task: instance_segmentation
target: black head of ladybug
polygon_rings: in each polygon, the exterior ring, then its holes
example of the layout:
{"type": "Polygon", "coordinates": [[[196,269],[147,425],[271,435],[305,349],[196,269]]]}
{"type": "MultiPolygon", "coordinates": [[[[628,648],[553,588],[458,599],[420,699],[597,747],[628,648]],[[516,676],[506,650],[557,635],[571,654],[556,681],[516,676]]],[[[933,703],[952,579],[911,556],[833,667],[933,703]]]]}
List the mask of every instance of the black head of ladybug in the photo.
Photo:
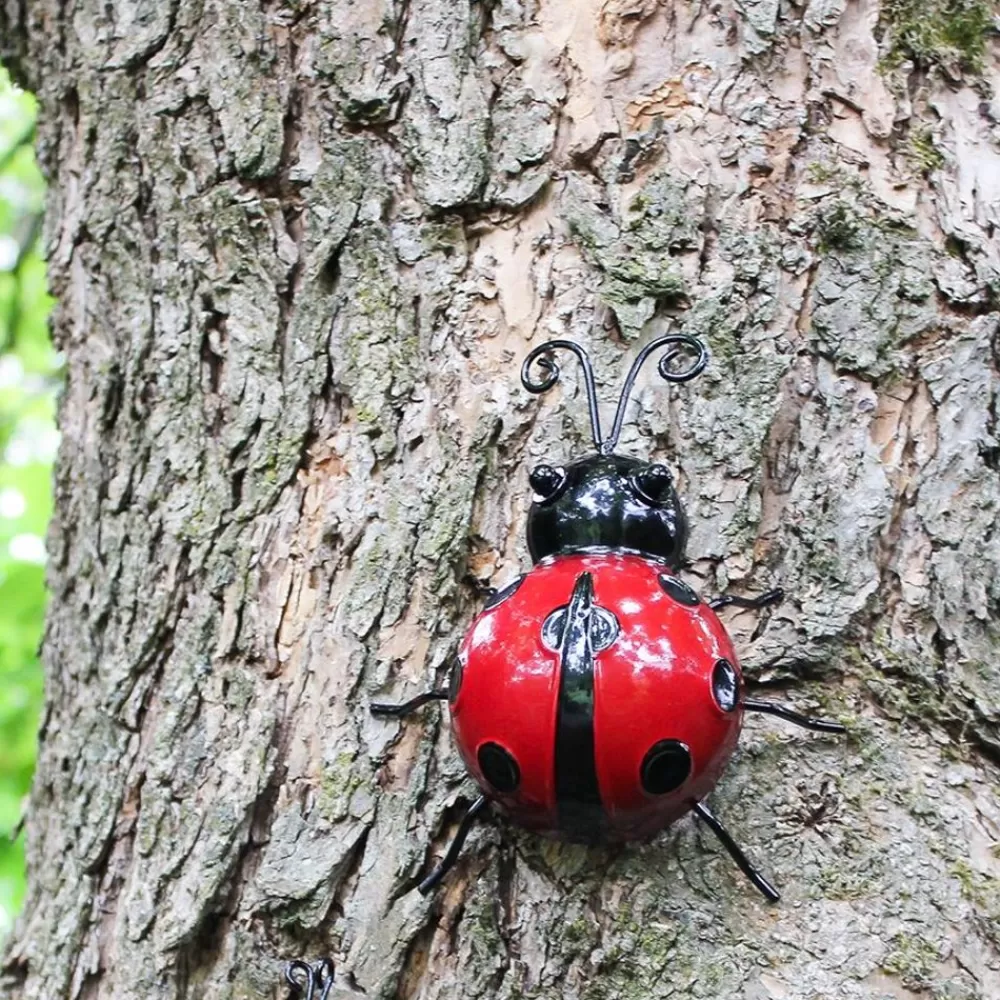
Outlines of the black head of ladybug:
{"type": "Polygon", "coordinates": [[[524,361],[520,381],[529,392],[542,393],[557,383],[561,371],[551,355],[558,349],[571,350],[581,363],[588,400],[593,437],[598,453],[565,466],[539,465],[528,476],[535,496],[528,518],[528,546],[535,561],[550,555],[597,546],[629,549],[677,564],[683,561],[688,533],[686,518],[667,467],[614,454],[632,387],[646,358],[655,350],[668,348],[658,363],[659,374],[670,383],[686,382],[704,370],[709,356],[703,344],[686,335],[668,335],[653,341],[642,350],[632,364],[621,393],[611,434],[602,437],[592,365],[586,352],[575,342],[554,339],[534,349],[524,361]],[[532,377],[531,367],[535,362],[544,374],[537,380],[532,377]],[[689,364],[678,367],[677,362],[687,356],[689,364]]]}
{"type": "Polygon", "coordinates": [[[617,455],[597,454],[574,462],[564,467],[538,466],[529,474],[534,497],[528,516],[528,546],[535,562],[550,555],[597,546],[628,549],[664,559],[675,565],[683,561],[688,534],[687,521],[670,473],[664,466],[617,455]]]}

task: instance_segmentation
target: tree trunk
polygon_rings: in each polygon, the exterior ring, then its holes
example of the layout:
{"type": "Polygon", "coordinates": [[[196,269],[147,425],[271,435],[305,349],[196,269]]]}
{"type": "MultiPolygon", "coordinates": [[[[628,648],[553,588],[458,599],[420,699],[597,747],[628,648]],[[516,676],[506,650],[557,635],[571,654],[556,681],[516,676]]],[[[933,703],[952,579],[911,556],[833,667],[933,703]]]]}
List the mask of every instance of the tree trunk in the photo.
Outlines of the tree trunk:
{"type": "Polygon", "coordinates": [[[728,0],[693,4],[652,0],[172,1],[0,0],[0,39],[43,103],[40,151],[52,184],[47,231],[57,342],[68,362],[50,553],[46,712],[27,828],[30,888],[25,910],[1,960],[0,989],[10,999],[276,997],[285,959],[334,957],[338,998],[817,998],[1000,997],[1000,808],[994,793],[1000,751],[998,333],[1000,189],[1000,57],[983,0],[728,0]],[[525,569],[526,467],[585,454],[589,434],[581,381],[567,363],[562,391],[537,401],[516,380],[526,350],[550,336],[574,336],[593,353],[601,396],[610,403],[638,346],[670,327],[705,339],[713,360],[699,381],[673,389],[644,380],[620,449],[675,468],[692,524],[690,581],[702,591],[756,592],[781,582],[791,598],[768,618],[725,611],[753,687],[780,687],[795,706],[848,721],[849,739],[808,735],[773,719],[752,719],[712,803],[785,896],[769,908],[690,817],[645,846],[601,849],[553,844],[489,818],[472,832],[462,862],[431,899],[414,892],[474,795],[436,707],[400,723],[370,717],[367,704],[442,685],[450,653],[488,586],[525,569]]]}

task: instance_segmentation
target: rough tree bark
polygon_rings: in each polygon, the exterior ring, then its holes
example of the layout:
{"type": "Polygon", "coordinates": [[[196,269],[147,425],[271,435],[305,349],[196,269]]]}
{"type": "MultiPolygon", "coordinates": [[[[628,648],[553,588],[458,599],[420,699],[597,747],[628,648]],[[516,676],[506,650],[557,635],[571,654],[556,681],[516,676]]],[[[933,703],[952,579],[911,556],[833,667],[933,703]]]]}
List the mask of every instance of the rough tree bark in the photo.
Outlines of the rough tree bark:
{"type": "Polygon", "coordinates": [[[2,960],[2,994],[13,999],[274,997],[283,959],[330,953],[338,962],[338,997],[496,997],[995,998],[1000,995],[998,559],[997,314],[1000,151],[997,47],[983,3],[852,0],[497,0],[240,0],[2,0],[2,48],[42,98],[41,154],[52,184],[47,226],[58,343],[67,359],[45,649],[48,690],[37,779],[28,812],[29,902],[2,960]],[[528,563],[522,534],[528,463],[584,453],[587,412],[570,365],[561,394],[538,402],[516,384],[517,365],[530,345],[554,334],[578,337],[593,353],[606,399],[639,345],[672,324],[710,344],[710,371],[676,393],[645,382],[621,450],[660,457],[677,470],[693,524],[691,581],[704,590],[784,585],[792,598],[759,629],[752,614],[728,616],[753,681],[850,723],[849,740],[825,739],[754,718],[714,803],[786,897],[768,908],[690,820],[637,849],[596,850],[550,844],[492,821],[475,831],[462,864],[434,899],[412,892],[473,794],[435,709],[402,724],[369,717],[370,698],[409,695],[443,678],[449,653],[489,582],[503,582],[528,563]]]}

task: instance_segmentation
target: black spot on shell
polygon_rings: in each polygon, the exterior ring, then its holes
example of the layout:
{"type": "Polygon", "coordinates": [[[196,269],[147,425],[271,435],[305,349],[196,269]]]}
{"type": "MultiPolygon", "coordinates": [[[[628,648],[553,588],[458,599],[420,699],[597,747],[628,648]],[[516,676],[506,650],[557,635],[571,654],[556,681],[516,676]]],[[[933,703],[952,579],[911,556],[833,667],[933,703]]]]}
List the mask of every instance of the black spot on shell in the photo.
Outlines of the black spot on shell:
{"type": "Polygon", "coordinates": [[[520,783],[520,771],[516,761],[507,750],[495,743],[485,743],[478,750],[477,757],[479,765],[486,779],[497,792],[504,794],[509,794],[515,791],[520,783]]]}
{"type": "Polygon", "coordinates": [[[448,701],[453,704],[456,700],[460,691],[464,672],[463,664],[460,658],[456,657],[453,663],[451,672],[449,677],[448,692],[448,701]]]}
{"type": "Polygon", "coordinates": [[[712,675],[712,691],[716,702],[721,709],[726,712],[731,712],[737,707],[739,692],[739,678],[733,665],[727,659],[721,658],[715,662],[712,675]]]}
{"type": "Polygon", "coordinates": [[[650,795],[662,795],[676,790],[686,781],[691,772],[692,762],[688,748],[682,743],[676,740],[662,740],[653,745],[647,753],[642,763],[640,775],[643,789],[650,795]]]}
{"type": "Polygon", "coordinates": [[[487,599],[483,610],[490,610],[502,603],[514,594],[524,581],[525,576],[521,575],[503,588],[492,593],[487,599]]]}
{"type": "Polygon", "coordinates": [[[679,578],[662,573],[659,577],[659,582],[662,589],[675,600],[686,606],[696,606],[699,602],[699,598],[696,592],[679,578]]]}

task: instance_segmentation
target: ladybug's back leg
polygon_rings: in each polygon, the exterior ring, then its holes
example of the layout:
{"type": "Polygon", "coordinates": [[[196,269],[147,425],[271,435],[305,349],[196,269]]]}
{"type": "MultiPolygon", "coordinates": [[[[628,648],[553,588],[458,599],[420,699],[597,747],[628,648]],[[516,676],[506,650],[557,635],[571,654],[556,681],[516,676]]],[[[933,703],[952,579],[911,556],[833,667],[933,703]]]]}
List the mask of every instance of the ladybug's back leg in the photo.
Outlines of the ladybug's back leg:
{"type": "MultiPolygon", "coordinates": [[[[455,864],[474,821],[488,804],[487,798],[481,794],[469,808],[461,820],[453,840],[443,859],[435,868],[418,886],[420,893],[426,895],[438,885],[455,864]]],[[[407,701],[399,704],[385,703],[370,703],[370,710],[373,715],[401,718],[413,713],[431,701],[444,701],[449,699],[450,692],[446,690],[434,689],[422,693],[407,701]]]]}
{"type": "Polygon", "coordinates": [[[432,891],[442,880],[455,864],[474,821],[486,807],[489,800],[481,794],[467,811],[460,822],[459,827],[451,844],[445,856],[432,872],[419,884],[418,889],[421,894],[425,895],[432,891]]]}
{"type": "Polygon", "coordinates": [[[837,722],[810,717],[797,712],[782,704],[758,699],[744,699],[743,704],[744,711],[768,714],[784,719],[803,728],[819,732],[846,733],[846,727],[837,722]]]}
{"type": "Polygon", "coordinates": [[[749,860],[729,833],[703,801],[693,805],[693,811],[712,831],[740,869],[770,902],[778,902],[781,896],[774,887],[758,870],[749,860]]]}
{"type": "MultiPolygon", "coordinates": [[[[780,897],[776,890],[752,864],[720,822],[703,802],[693,804],[693,811],[712,831],[740,869],[770,902],[776,902],[780,897]]],[[[744,711],[774,715],[810,730],[825,732],[842,733],[847,729],[839,723],[805,716],[783,705],[766,701],[743,698],[742,705],[744,711]]]]}

